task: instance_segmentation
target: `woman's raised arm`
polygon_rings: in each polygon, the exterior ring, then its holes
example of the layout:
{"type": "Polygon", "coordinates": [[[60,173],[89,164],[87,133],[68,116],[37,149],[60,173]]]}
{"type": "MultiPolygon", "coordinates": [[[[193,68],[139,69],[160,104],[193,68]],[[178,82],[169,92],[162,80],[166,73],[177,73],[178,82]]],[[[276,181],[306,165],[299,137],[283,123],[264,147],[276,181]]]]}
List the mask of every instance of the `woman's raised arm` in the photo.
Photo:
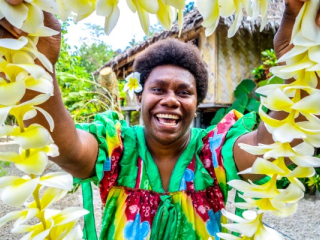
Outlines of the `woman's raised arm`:
{"type": "MultiPolygon", "coordinates": [[[[286,0],[286,6],[281,23],[280,27],[275,37],[274,42],[274,46],[278,59],[287,52],[292,49],[293,45],[290,44],[292,31],[294,26],[295,20],[300,10],[303,5],[307,0],[286,0]]],[[[255,146],[259,143],[266,144],[270,144],[274,143],[272,136],[267,130],[263,122],[261,122],[257,130],[245,135],[241,136],[236,142],[234,146],[234,157],[235,161],[238,171],[242,171],[248,168],[250,168],[257,157],[243,150],[239,147],[239,143],[243,143],[255,146]]],[[[270,112],[269,115],[276,119],[284,119],[288,114],[284,112],[270,112]]],[[[248,179],[255,180],[259,179],[259,176],[255,175],[242,175],[243,178],[248,179]]],[[[315,21],[320,27],[320,8],[315,21]]],[[[320,84],[318,83],[318,89],[320,84]]]]}
{"type": "MultiPolygon", "coordinates": [[[[53,118],[55,125],[54,130],[51,134],[55,143],[59,148],[60,156],[51,159],[56,163],[62,167],[66,171],[79,178],[86,178],[92,175],[94,168],[98,152],[98,144],[95,138],[89,133],[76,129],[73,121],[69,113],[66,109],[63,103],[60,90],[56,78],[54,70],[51,74],[54,80],[54,95],[47,101],[43,104],[39,106],[48,112],[53,118]]],[[[59,56],[61,35],[60,34],[50,37],[43,37],[39,39],[37,46],[38,50],[46,56],[54,66],[57,61],[59,56]]],[[[0,22],[0,38],[16,38],[24,34],[21,30],[17,29],[9,24],[4,18],[0,22]]],[[[60,23],[52,14],[46,13],[44,25],[60,32],[60,23]]],[[[41,114],[37,114],[37,116],[26,122],[27,126],[33,123],[38,123],[49,129],[48,123],[41,114]]],[[[29,100],[39,94],[28,89],[23,101],[29,100]]],[[[19,4],[24,0],[5,0],[10,4],[15,5],[19,4]]],[[[40,61],[36,63],[40,65],[40,61]]]]}

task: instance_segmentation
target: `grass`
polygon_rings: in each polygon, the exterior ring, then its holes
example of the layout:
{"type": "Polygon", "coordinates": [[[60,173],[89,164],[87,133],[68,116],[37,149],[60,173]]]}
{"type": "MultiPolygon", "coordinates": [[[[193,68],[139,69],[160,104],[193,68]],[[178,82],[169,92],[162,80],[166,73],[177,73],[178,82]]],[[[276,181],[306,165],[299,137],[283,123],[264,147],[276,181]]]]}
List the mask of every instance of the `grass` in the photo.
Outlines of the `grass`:
{"type": "Polygon", "coordinates": [[[0,177],[2,177],[6,175],[7,174],[7,170],[5,168],[9,166],[10,166],[11,163],[9,162],[0,162],[0,177]]]}

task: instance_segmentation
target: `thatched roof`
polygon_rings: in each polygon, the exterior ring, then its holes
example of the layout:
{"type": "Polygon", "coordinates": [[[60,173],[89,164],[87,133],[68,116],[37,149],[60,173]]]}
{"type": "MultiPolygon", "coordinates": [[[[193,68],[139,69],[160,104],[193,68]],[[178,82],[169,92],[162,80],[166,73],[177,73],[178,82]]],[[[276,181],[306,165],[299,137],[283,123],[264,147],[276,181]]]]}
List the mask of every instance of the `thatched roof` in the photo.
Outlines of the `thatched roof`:
{"type": "MultiPolygon", "coordinates": [[[[106,67],[111,67],[116,73],[119,77],[124,77],[126,76],[119,76],[120,73],[125,73],[120,69],[131,67],[136,54],[140,52],[153,43],[160,40],[165,39],[169,37],[178,38],[179,30],[178,24],[176,22],[170,30],[166,30],[156,34],[149,38],[145,41],[137,45],[126,50],[112,59],[95,72],[94,73],[95,75],[99,74],[100,70],[106,67]]],[[[185,41],[189,41],[197,37],[199,33],[203,28],[201,25],[203,19],[197,9],[195,9],[184,16],[184,20],[183,29],[180,38],[185,41]]],[[[268,14],[268,19],[267,24],[263,31],[264,32],[271,32],[275,33],[279,26],[283,11],[284,7],[284,0],[272,0],[269,7],[268,14]]],[[[241,24],[240,29],[249,32],[253,34],[259,31],[261,24],[261,19],[259,18],[255,20],[250,19],[250,17],[245,17],[241,24]]],[[[221,18],[219,23],[219,27],[223,26],[230,27],[233,22],[233,16],[228,18],[221,18]]]]}

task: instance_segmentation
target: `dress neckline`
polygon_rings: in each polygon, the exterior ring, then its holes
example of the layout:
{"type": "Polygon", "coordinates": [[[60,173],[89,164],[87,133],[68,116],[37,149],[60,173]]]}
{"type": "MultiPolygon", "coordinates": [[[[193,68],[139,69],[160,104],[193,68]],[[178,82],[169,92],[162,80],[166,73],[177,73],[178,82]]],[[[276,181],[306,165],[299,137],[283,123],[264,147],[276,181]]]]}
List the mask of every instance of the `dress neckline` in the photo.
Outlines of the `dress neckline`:
{"type": "MultiPolygon", "coordinates": [[[[168,192],[175,192],[179,191],[181,181],[183,177],[185,171],[187,167],[192,160],[194,156],[196,151],[197,139],[201,133],[200,129],[191,128],[190,139],[188,144],[179,157],[175,165],[170,178],[169,183],[168,192]]],[[[146,145],[144,130],[144,127],[138,126],[140,127],[136,127],[137,140],[138,150],[138,154],[144,163],[146,167],[146,172],[148,176],[152,190],[159,193],[165,193],[162,183],[159,170],[153,158],[146,145]]]]}

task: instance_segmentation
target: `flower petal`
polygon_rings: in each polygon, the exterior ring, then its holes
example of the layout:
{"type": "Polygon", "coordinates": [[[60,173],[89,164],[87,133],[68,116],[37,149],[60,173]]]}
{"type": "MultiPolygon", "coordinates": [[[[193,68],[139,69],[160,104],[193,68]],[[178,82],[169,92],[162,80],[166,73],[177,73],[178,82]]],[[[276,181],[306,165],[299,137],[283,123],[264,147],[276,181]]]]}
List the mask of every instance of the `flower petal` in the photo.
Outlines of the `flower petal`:
{"type": "Polygon", "coordinates": [[[8,64],[8,68],[18,67],[23,69],[29,73],[36,79],[37,79],[43,76],[45,71],[41,66],[32,64],[8,64]]]}
{"type": "Polygon", "coordinates": [[[319,101],[320,97],[320,93],[315,93],[305,97],[298,102],[293,105],[292,108],[301,112],[307,112],[310,114],[320,115],[320,106],[319,101]]]}
{"type": "Polygon", "coordinates": [[[47,174],[46,175],[41,177],[40,180],[41,185],[60,189],[64,189],[69,191],[72,189],[73,185],[73,179],[71,175],[67,173],[63,172],[56,172],[47,174]]]}
{"type": "Polygon", "coordinates": [[[274,130],[272,134],[274,141],[283,142],[281,143],[291,142],[295,139],[302,139],[306,138],[306,134],[301,130],[295,126],[291,123],[287,122],[288,123],[283,124],[274,130]]]}
{"type": "Polygon", "coordinates": [[[36,6],[42,10],[53,14],[58,14],[58,6],[56,2],[57,1],[47,0],[34,0],[30,3],[36,6]]]}
{"type": "Polygon", "coordinates": [[[285,54],[280,58],[279,58],[278,62],[284,62],[291,58],[301,54],[307,52],[309,48],[304,46],[294,46],[294,48],[293,48],[285,54]]]}
{"type": "Polygon", "coordinates": [[[219,0],[220,11],[220,15],[224,17],[228,17],[232,15],[236,10],[236,5],[238,1],[230,0],[219,0]]]}
{"type": "MultiPolygon", "coordinates": [[[[46,209],[56,202],[63,198],[69,192],[66,190],[54,188],[48,187],[44,192],[42,197],[40,201],[42,210],[46,209]]],[[[38,207],[35,201],[28,205],[28,208],[38,207]]]]}
{"type": "Polygon", "coordinates": [[[242,240],[242,238],[240,238],[231,234],[224,233],[220,232],[221,233],[217,233],[217,236],[222,239],[229,240],[242,240]]]}
{"type": "Polygon", "coordinates": [[[246,222],[246,220],[238,216],[231,213],[224,209],[222,209],[221,212],[224,216],[230,220],[235,221],[233,222],[244,223],[246,222]]]}
{"type": "Polygon", "coordinates": [[[47,129],[46,129],[40,125],[36,124],[33,124],[26,128],[25,132],[15,135],[15,141],[20,145],[22,149],[40,148],[44,147],[53,142],[51,138],[50,134],[47,129]]]}
{"type": "Polygon", "coordinates": [[[28,11],[28,7],[23,3],[17,4],[19,5],[14,6],[8,3],[6,2],[8,1],[0,1],[0,7],[1,11],[7,20],[14,26],[19,29],[21,29],[23,23],[27,17],[28,11]]]}
{"type": "Polygon", "coordinates": [[[4,188],[1,194],[1,198],[4,203],[12,207],[21,207],[26,200],[30,197],[37,186],[39,181],[39,178],[32,179],[28,179],[16,178],[12,183],[12,185],[10,185],[4,188]]]}
{"type": "Polygon", "coordinates": [[[102,16],[107,17],[111,15],[115,6],[116,6],[118,1],[110,0],[98,0],[96,6],[96,13],[98,16],[102,16]]]}
{"type": "Polygon", "coordinates": [[[316,24],[315,20],[318,12],[319,6],[319,1],[315,0],[310,0],[305,3],[306,7],[305,12],[303,16],[300,29],[303,36],[305,38],[313,42],[318,43],[319,43],[320,35],[320,27],[316,24]]]}
{"type": "Polygon", "coordinates": [[[43,23],[44,19],[43,11],[40,9],[31,4],[27,3],[24,4],[29,8],[27,9],[29,9],[27,17],[22,26],[21,29],[22,30],[28,33],[32,33],[36,31],[43,23]]]}
{"type": "Polygon", "coordinates": [[[290,157],[290,161],[291,160],[297,165],[303,167],[320,167],[320,161],[318,157],[314,157],[301,155],[298,155],[290,157]]]}
{"type": "MultiPolygon", "coordinates": [[[[29,38],[30,36],[37,37],[48,37],[53,36],[59,34],[59,32],[53,29],[47,27],[43,25],[42,25],[38,27],[37,31],[30,33],[29,34],[29,38]]],[[[51,71],[52,73],[52,70],[51,71]]]]}
{"type": "Polygon", "coordinates": [[[26,87],[24,82],[22,81],[18,82],[14,82],[5,84],[1,84],[0,82],[0,105],[2,105],[9,106],[14,105],[20,101],[24,95],[26,91],[26,87]]]}
{"type": "Polygon", "coordinates": [[[136,89],[133,90],[135,91],[133,92],[138,93],[142,92],[143,88],[141,84],[139,84],[136,89]]]}
{"type": "Polygon", "coordinates": [[[173,14],[172,10],[170,6],[166,5],[161,1],[163,0],[158,0],[159,8],[158,12],[156,14],[158,20],[163,27],[167,30],[169,30],[171,27],[173,20],[172,18],[173,14]]]}
{"type": "Polygon", "coordinates": [[[276,197],[271,201],[279,201],[287,203],[295,203],[299,201],[300,199],[304,197],[304,193],[300,188],[293,184],[290,184],[289,186],[276,197]]]}
{"type": "Polygon", "coordinates": [[[57,226],[61,225],[77,220],[81,217],[89,213],[89,211],[79,207],[71,207],[61,211],[60,213],[55,216],[54,217],[55,225],[57,226]]]}
{"type": "Polygon", "coordinates": [[[185,6],[185,1],[183,0],[163,0],[164,3],[173,7],[177,9],[183,10],[184,9],[186,5],[185,6]]]}
{"type": "Polygon", "coordinates": [[[109,35],[116,25],[118,21],[120,15],[120,11],[118,5],[114,6],[112,12],[105,20],[105,24],[104,28],[106,35],[109,35]]]}
{"type": "Polygon", "coordinates": [[[139,6],[137,0],[133,0],[133,4],[134,3],[137,10],[137,11],[139,18],[141,26],[145,34],[148,35],[149,27],[149,16],[148,12],[144,10],[144,9],[139,6]]]}
{"type": "Polygon", "coordinates": [[[16,167],[20,170],[28,174],[40,175],[43,173],[47,166],[48,162],[48,157],[46,153],[42,151],[39,151],[24,159],[23,161],[16,163],[16,167]]]}
{"type": "Polygon", "coordinates": [[[196,4],[198,9],[204,20],[202,24],[206,29],[206,36],[210,36],[215,30],[218,25],[220,16],[219,0],[197,0],[196,4]]]}
{"type": "Polygon", "coordinates": [[[3,48],[5,48],[15,50],[19,50],[25,46],[28,42],[27,38],[25,37],[21,37],[18,39],[10,39],[8,38],[0,39],[0,49],[3,48]]]}
{"type": "Polygon", "coordinates": [[[35,107],[35,109],[42,113],[45,118],[47,121],[49,125],[51,133],[52,132],[53,132],[54,127],[54,123],[53,119],[49,113],[43,109],[39,107],[35,107]]]}
{"type": "Polygon", "coordinates": [[[283,174],[284,172],[284,171],[273,163],[262,158],[257,158],[254,163],[252,167],[252,168],[243,171],[238,173],[239,174],[245,174],[249,173],[260,174],[272,175],[273,174],[283,174]]]}
{"type": "Polygon", "coordinates": [[[293,102],[285,93],[278,88],[269,95],[268,96],[264,102],[264,104],[268,109],[276,111],[284,111],[288,112],[292,111],[291,108],[294,103],[293,102]]]}
{"type": "Polygon", "coordinates": [[[138,0],[140,6],[148,12],[154,14],[156,14],[159,9],[159,6],[157,0],[138,0]]]}
{"type": "Polygon", "coordinates": [[[287,175],[287,177],[304,178],[311,177],[315,175],[315,169],[312,167],[301,167],[299,166],[295,168],[291,173],[287,175]]]}
{"type": "Polygon", "coordinates": [[[82,239],[83,237],[83,232],[79,224],[77,224],[69,233],[65,238],[66,239],[82,239]]]}
{"type": "Polygon", "coordinates": [[[0,152],[0,161],[12,162],[16,162],[21,160],[20,155],[14,152],[0,152]]]}

